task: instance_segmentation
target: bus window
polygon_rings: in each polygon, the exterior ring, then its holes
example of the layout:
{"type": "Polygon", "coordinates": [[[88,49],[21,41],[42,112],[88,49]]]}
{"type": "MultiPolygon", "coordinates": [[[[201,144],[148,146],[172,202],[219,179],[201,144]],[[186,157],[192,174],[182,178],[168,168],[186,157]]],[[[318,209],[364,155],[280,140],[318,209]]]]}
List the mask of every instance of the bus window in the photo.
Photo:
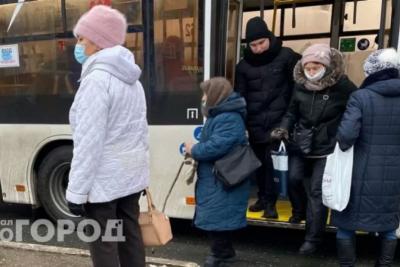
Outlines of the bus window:
{"type": "Polygon", "coordinates": [[[8,68],[0,68],[0,77],[2,77],[0,84],[0,98],[2,109],[4,109],[0,114],[0,123],[68,123],[68,111],[75,92],[78,87],[77,80],[78,80],[81,66],[73,59],[73,48],[75,44],[73,39],[63,40],[53,40],[35,41],[31,41],[15,44],[18,48],[19,54],[20,67],[8,68]]]}
{"type": "Polygon", "coordinates": [[[131,1],[123,0],[66,0],[66,11],[67,29],[72,30],[80,16],[87,11],[93,6],[99,4],[103,4],[110,5],[124,14],[127,18],[129,25],[142,25],[142,0],[129,0],[131,1]]]}
{"type": "Polygon", "coordinates": [[[113,0],[112,3],[112,7],[116,9],[125,14],[130,25],[141,25],[142,23],[142,1],[140,0],[133,0],[129,1],[123,0],[113,0]]]}
{"type": "MultiPolygon", "coordinates": [[[[260,16],[260,12],[258,11],[252,11],[248,12],[244,12],[243,14],[242,27],[243,28],[242,33],[242,39],[245,39],[246,26],[248,21],[249,20],[254,17],[259,16],[260,16]]],[[[273,10],[265,10],[264,13],[264,19],[267,24],[268,28],[272,31],[273,19],[273,10]]],[[[281,11],[279,8],[277,11],[276,26],[275,35],[278,36],[280,35],[281,21],[281,11]]]]}
{"type": "Polygon", "coordinates": [[[203,79],[203,58],[202,25],[200,5],[203,1],[195,0],[178,1],[172,0],[154,0],[154,24],[155,70],[156,74],[155,87],[150,89],[150,103],[149,107],[150,113],[150,122],[153,124],[196,124],[202,122],[199,106],[201,93],[199,88],[199,84],[203,79]]]}
{"type": "Polygon", "coordinates": [[[393,1],[391,0],[387,0],[386,3],[387,3],[386,7],[385,20],[385,27],[384,44],[384,48],[390,47],[389,46],[390,39],[389,41],[389,39],[391,27],[392,21],[392,14],[393,10],[392,9],[393,1]]]}
{"type": "Polygon", "coordinates": [[[388,47],[391,22],[392,2],[386,0],[386,13],[382,14],[382,5],[383,1],[379,0],[368,0],[366,1],[359,1],[355,10],[353,1],[346,3],[345,10],[345,19],[343,25],[344,36],[340,36],[339,48],[344,54],[346,62],[352,62],[352,64],[347,64],[346,68],[346,72],[355,84],[360,85],[365,78],[362,67],[364,61],[370,53],[378,48],[378,36],[381,20],[381,15],[385,18],[383,47],[388,47]],[[356,11],[355,16],[354,11],[356,11]]]}
{"type": "Polygon", "coordinates": [[[61,11],[61,1],[49,0],[44,0],[40,1],[35,1],[18,4],[17,3],[11,4],[0,4],[0,38],[37,35],[53,34],[56,32],[62,32],[61,11]],[[22,5],[22,6],[18,13],[17,5],[22,5]],[[14,15],[15,19],[13,21],[12,19],[14,15]]]}
{"type": "Polygon", "coordinates": [[[355,25],[353,20],[354,16],[354,2],[347,2],[345,8],[345,15],[346,19],[344,21],[343,29],[345,32],[350,31],[373,30],[378,31],[380,23],[381,8],[382,0],[370,0],[366,1],[357,1],[356,17],[356,21],[355,25]]]}
{"type": "Polygon", "coordinates": [[[306,48],[313,44],[320,43],[330,44],[330,39],[328,38],[319,38],[317,39],[312,39],[292,40],[288,40],[283,42],[283,46],[292,48],[295,51],[301,54],[306,48]]]}
{"type": "Polygon", "coordinates": [[[225,77],[230,80],[233,85],[234,83],[235,68],[237,61],[237,56],[238,42],[240,42],[239,32],[239,24],[240,14],[239,14],[241,10],[240,1],[234,0],[230,0],[229,2],[228,25],[227,29],[228,33],[227,37],[226,68],[226,72],[225,77]]]}
{"type": "Polygon", "coordinates": [[[332,10],[332,5],[318,5],[320,6],[302,7],[297,7],[295,10],[296,19],[294,28],[292,24],[293,14],[293,9],[289,8],[285,8],[284,31],[284,35],[298,35],[305,34],[326,33],[330,33],[332,10]]]}
{"type": "Polygon", "coordinates": [[[126,47],[134,53],[136,63],[140,66],[143,71],[144,67],[144,58],[143,39],[143,33],[139,32],[141,33],[129,33],[127,34],[126,43],[126,47]]]}

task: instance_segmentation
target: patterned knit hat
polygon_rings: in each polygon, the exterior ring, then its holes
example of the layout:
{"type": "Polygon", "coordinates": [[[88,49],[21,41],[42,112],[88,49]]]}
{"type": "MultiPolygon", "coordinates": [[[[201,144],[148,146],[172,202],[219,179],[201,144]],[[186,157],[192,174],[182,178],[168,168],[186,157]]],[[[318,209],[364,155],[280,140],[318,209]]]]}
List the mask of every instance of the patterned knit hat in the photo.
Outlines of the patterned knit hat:
{"type": "Polygon", "coordinates": [[[368,56],[364,63],[364,70],[365,76],[367,76],[385,69],[394,68],[399,69],[400,67],[400,59],[399,55],[394,48],[386,48],[388,49],[383,49],[375,51],[368,56]]]}
{"type": "Polygon", "coordinates": [[[90,10],[86,13],[81,16],[74,29],[74,35],[77,36],[84,37],[88,39],[99,47],[102,48],[107,48],[112,47],[118,45],[122,45],[125,41],[126,34],[127,30],[127,22],[125,16],[119,11],[108,6],[102,5],[97,5],[90,10]]]}

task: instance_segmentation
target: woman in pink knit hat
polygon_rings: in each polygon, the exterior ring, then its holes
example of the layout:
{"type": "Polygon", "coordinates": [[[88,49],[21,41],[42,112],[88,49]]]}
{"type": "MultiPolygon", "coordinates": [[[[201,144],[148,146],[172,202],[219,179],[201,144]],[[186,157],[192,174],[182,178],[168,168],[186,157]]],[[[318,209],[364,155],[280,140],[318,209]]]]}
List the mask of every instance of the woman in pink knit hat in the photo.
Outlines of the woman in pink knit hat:
{"type": "Polygon", "coordinates": [[[146,117],[146,102],[143,88],[139,80],[142,71],[135,63],[134,56],[130,51],[122,46],[125,41],[127,26],[126,18],[118,11],[107,6],[102,5],[94,7],[80,18],[73,31],[77,39],[74,54],[76,59],[82,66],[80,85],[70,111],[70,121],[74,146],[73,155],[66,197],[71,213],[77,216],[84,216],[95,221],[97,225],[86,229],[86,235],[97,239],[89,244],[94,267],[126,267],[130,266],[145,267],[145,255],[142,238],[138,222],[140,193],[149,185],[149,172],[148,127],[146,117]],[[113,237],[111,229],[117,229],[117,235],[113,237]]]}
{"type": "Polygon", "coordinates": [[[325,44],[314,44],[305,50],[301,59],[297,64],[294,70],[294,78],[296,83],[289,108],[281,123],[280,128],[272,131],[272,137],[279,140],[286,139],[289,143],[290,154],[289,163],[289,196],[292,206],[292,216],[289,223],[299,223],[306,218],[306,230],[305,241],[299,250],[299,254],[310,254],[315,252],[321,243],[328,213],[327,209],[322,203],[322,178],[326,162],[326,157],[333,152],[336,142],[336,134],[342,115],[345,110],[348,98],[352,92],[356,90],[356,86],[350,81],[344,73],[344,62],[341,53],[325,44]]]}

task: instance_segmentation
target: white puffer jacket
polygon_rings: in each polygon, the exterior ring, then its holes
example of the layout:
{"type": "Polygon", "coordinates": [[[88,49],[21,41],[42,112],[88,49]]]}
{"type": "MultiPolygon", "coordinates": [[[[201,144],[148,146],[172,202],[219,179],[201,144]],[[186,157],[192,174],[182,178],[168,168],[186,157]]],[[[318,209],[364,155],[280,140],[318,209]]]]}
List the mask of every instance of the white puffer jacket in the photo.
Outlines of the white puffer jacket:
{"type": "Polygon", "coordinates": [[[149,161],[148,128],[146,116],[146,102],[143,88],[139,80],[142,71],[135,63],[133,54],[127,49],[121,46],[116,46],[111,48],[104,49],[89,57],[83,65],[80,86],[70,110],[70,120],[73,136],[74,147],[68,186],[66,196],[67,200],[75,204],[106,202],[139,192],[149,185],[149,161]]]}

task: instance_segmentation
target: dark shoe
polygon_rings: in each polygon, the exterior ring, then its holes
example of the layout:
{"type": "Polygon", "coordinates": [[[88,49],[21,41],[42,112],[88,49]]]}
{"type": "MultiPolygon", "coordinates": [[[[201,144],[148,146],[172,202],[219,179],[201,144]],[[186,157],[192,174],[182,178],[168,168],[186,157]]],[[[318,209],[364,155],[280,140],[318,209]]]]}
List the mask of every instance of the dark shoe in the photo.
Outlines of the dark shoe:
{"type": "Polygon", "coordinates": [[[223,259],[225,258],[218,258],[214,256],[210,255],[209,257],[208,255],[203,266],[204,267],[229,267],[233,265],[234,261],[234,257],[223,259]]]}
{"type": "Polygon", "coordinates": [[[338,239],[336,240],[337,250],[340,266],[341,267],[353,267],[355,266],[356,258],[355,245],[355,241],[352,237],[352,239],[338,239]]]}
{"type": "Polygon", "coordinates": [[[301,222],[302,221],[306,219],[304,215],[294,215],[290,217],[288,221],[289,223],[294,224],[300,224],[301,222]]]}
{"type": "Polygon", "coordinates": [[[381,241],[380,256],[378,260],[375,265],[375,267],[390,267],[393,261],[395,255],[397,243],[397,240],[388,240],[382,239],[381,241]]]}
{"type": "Polygon", "coordinates": [[[317,243],[309,242],[310,241],[305,241],[302,245],[299,250],[299,254],[304,255],[310,255],[316,252],[317,250],[317,243]]]}
{"type": "Polygon", "coordinates": [[[259,212],[265,209],[265,205],[263,201],[259,199],[254,203],[254,204],[249,207],[249,211],[254,212],[259,212]]]}
{"type": "Polygon", "coordinates": [[[267,204],[263,215],[262,217],[267,218],[273,219],[277,219],[278,218],[278,214],[276,208],[277,207],[273,204],[267,204]]]}

